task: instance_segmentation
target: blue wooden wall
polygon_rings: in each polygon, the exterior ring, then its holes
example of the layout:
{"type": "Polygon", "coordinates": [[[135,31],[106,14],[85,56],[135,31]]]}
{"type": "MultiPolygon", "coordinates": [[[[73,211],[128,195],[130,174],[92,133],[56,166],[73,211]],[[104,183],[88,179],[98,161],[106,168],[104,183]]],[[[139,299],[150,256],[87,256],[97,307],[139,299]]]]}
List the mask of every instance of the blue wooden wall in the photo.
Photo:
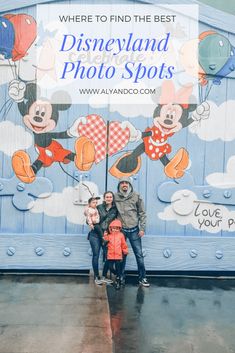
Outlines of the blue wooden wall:
{"type": "MultiPolygon", "coordinates": [[[[235,124],[233,118],[235,103],[235,73],[231,72],[228,76],[222,78],[220,85],[213,85],[206,100],[211,108],[209,120],[203,122],[194,130],[190,127],[181,130],[170,139],[174,153],[181,147],[187,148],[190,158],[190,166],[185,176],[176,182],[167,178],[160,162],[150,160],[146,155],[142,155],[142,166],[139,172],[133,176],[133,186],[144,198],[148,220],[146,234],[143,240],[146,267],[150,270],[201,270],[235,271],[235,245],[233,219],[235,224],[235,171],[235,124]],[[174,203],[176,192],[181,199],[178,210],[174,203]],[[192,203],[192,212],[186,212],[192,203]],[[221,220],[217,226],[213,226],[217,220],[221,220]]],[[[79,181],[87,183],[93,192],[101,194],[105,191],[105,160],[95,165],[87,172],[79,172],[72,162],[65,167],[67,173],[75,177],[77,181],[65,174],[58,163],[41,170],[37,176],[47,178],[46,186],[39,184],[30,189],[28,185],[20,183],[14,176],[11,164],[12,153],[7,151],[13,144],[8,141],[13,136],[17,141],[17,134],[10,123],[23,127],[22,118],[15,103],[8,109],[8,83],[12,75],[11,68],[2,66],[0,61],[1,79],[0,91],[1,105],[0,151],[1,187],[0,191],[1,225],[0,248],[0,269],[86,269],[91,267],[91,253],[86,236],[88,229],[84,222],[83,213],[84,205],[78,198],[87,199],[89,195],[79,181]],[[47,189],[49,196],[44,199],[35,199],[42,191],[47,189]],[[28,207],[29,195],[32,195],[32,208],[28,207]],[[25,203],[17,201],[24,193],[25,203]]],[[[152,118],[140,115],[130,118],[120,105],[120,110],[113,112],[110,106],[100,109],[85,105],[73,105],[69,110],[61,113],[56,131],[64,131],[74,121],[74,117],[96,114],[107,120],[129,121],[143,132],[147,126],[153,126],[152,118]]],[[[199,6],[199,33],[212,30],[224,36],[235,47],[235,36],[234,17],[210,8],[195,1],[199,6]]],[[[21,1],[22,9],[15,0],[0,5],[1,13],[25,13],[35,16],[36,4],[45,1],[21,1]]],[[[117,186],[117,179],[108,174],[108,189],[115,191],[117,186]]],[[[27,151],[32,159],[36,159],[36,154],[28,130],[27,138],[31,146],[27,151]]],[[[128,260],[128,269],[137,269],[132,253],[128,260]]],[[[74,140],[63,142],[64,147],[73,150],[74,140]]],[[[109,168],[121,154],[109,158],[109,168]]],[[[126,149],[131,150],[138,145],[130,142],[126,149]]],[[[88,3],[103,3],[103,1],[90,1],[88,3]]],[[[27,133],[24,128],[17,133],[27,133]]],[[[134,1],[122,1],[124,5],[134,1]]],[[[62,3],[73,3],[73,1],[63,1],[62,3]]],[[[198,83],[198,89],[202,89],[198,83]]]]}

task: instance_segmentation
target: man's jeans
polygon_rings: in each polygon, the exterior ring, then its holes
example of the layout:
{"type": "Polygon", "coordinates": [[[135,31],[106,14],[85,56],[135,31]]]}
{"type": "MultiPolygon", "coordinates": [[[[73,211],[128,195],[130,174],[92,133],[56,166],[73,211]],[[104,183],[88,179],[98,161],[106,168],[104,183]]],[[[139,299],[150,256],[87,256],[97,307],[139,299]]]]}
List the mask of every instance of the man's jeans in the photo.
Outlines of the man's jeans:
{"type": "MultiPolygon", "coordinates": [[[[144,260],[142,249],[142,245],[141,238],[139,235],[139,228],[134,227],[136,228],[133,228],[134,231],[127,231],[124,229],[122,230],[125,236],[129,241],[131,245],[133,251],[136,258],[139,276],[139,280],[141,280],[146,277],[146,273],[145,269],[144,260]]],[[[122,277],[124,277],[125,268],[126,262],[126,256],[123,257],[122,266],[122,277]]]]}

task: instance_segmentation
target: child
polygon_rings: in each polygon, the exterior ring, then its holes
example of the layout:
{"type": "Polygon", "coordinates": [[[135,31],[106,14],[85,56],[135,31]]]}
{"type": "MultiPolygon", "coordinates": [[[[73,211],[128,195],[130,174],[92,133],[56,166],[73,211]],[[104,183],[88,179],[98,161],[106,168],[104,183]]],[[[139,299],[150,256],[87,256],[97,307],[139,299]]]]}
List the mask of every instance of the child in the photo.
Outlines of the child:
{"type": "Polygon", "coordinates": [[[120,276],[121,278],[121,263],[123,258],[123,254],[126,255],[128,254],[128,247],[125,238],[124,234],[121,232],[122,226],[120,220],[116,219],[110,223],[108,231],[109,232],[104,235],[104,239],[108,241],[108,243],[107,248],[108,246],[107,255],[107,260],[109,264],[110,269],[113,269],[114,264],[115,265],[116,279],[115,287],[117,290],[120,289],[121,281],[120,276]]]}
{"type": "Polygon", "coordinates": [[[86,221],[92,230],[94,230],[100,239],[102,245],[106,245],[107,242],[104,240],[103,236],[103,232],[101,227],[99,223],[100,222],[100,218],[99,213],[97,209],[97,204],[100,197],[91,197],[88,201],[88,207],[87,205],[84,211],[84,215],[86,216],[86,221]]]}

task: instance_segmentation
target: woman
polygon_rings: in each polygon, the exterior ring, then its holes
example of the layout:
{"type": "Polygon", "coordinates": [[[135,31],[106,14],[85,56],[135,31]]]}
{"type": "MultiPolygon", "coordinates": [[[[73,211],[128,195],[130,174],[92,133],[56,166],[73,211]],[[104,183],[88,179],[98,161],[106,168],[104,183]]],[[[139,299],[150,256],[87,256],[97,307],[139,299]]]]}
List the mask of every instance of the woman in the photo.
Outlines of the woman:
{"type": "MultiPolygon", "coordinates": [[[[100,239],[94,230],[91,230],[88,235],[88,239],[89,239],[92,251],[92,265],[96,284],[101,285],[104,283],[112,283],[112,281],[106,278],[108,269],[108,265],[106,262],[103,269],[102,278],[100,280],[99,273],[99,258],[101,246],[103,249],[105,259],[107,250],[105,246],[103,248],[100,239]]],[[[117,218],[117,209],[114,200],[114,194],[110,191],[106,191],[103,196],[103,203],[97,206],[98,211],[100,216],[100,225],[103,231],[107,231],[110,222],[117,218]]]]}

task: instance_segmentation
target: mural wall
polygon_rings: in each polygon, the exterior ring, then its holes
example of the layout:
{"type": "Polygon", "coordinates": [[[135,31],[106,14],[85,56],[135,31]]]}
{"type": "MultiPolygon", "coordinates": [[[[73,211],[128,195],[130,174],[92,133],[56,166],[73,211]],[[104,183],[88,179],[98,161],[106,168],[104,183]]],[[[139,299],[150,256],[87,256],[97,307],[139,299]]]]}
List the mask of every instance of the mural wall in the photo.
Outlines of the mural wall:
{"type": "MultiPolygon", "coordinates": [[[[44,98],[36,81],[36,73],[47,82],[56,84],[54,68],[56,33],[59,29],[54,25],[49,28],[42,28],[36,20],[36,6],[1,13],[0,20],[0,166],[1,170],[0,187],[1,225],[0,257],[1,261],[0,268],[81,269],[91,267],[91,254],[86,237],[88,230],[84,216],[84,208],[91,195],[101,196],[106,189],[116,191],[118,179],[123,176],[132,176],[134,188],[144,197],[148,220],[144,246],[147,268],[155,270],[235,270],[234,256],[235,252],[235,123],[233,118],[235,107],[235,36],[231,29],[224,30],[201,21],[199,25],[199,37],[185,43],[184,30],[179,23],[172,24],[170,29],[178,44],[178,48],[171,47],[170,55],[175,57],[179,70],[177,77],[180,89],[170,80],[164,80],[151,97],[143,105],[116,104],[115,99],[102,108],[97,106],[95,96],[90,96],[90,104],[72,104],[70,94],[59,87],[49,100],[44,98]],[[40,47],[40,67],[35,67],[35,46],[40,47]],[[199,93],[199,102],[195,103],[193,92],[195,86],[199,93]],[[198,50],[198,60],[195,54],[198,50]]],[[[135,269],[135,260],[130,256],[128,260],[129,269],[135,269]]],[[[226,24],[228,14],[222,13],[226,24]]]]}

